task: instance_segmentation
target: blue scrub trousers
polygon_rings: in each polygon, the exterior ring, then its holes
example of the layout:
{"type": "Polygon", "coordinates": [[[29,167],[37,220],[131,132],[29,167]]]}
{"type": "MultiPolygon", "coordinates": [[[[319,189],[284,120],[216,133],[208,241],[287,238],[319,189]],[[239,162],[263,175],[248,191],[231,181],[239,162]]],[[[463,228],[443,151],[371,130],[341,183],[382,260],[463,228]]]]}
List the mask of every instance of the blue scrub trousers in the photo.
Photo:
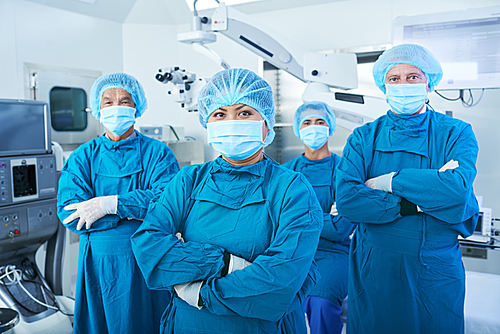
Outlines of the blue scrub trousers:
{"type": "Polygon", "coordinates": [[[339,334],[342,332],[343,324],[341,317],[342,307],[338,306],[326,299],[314,296],[308,296],[305,300],[303,307],[307,317],[311,334],[339,334]]]}

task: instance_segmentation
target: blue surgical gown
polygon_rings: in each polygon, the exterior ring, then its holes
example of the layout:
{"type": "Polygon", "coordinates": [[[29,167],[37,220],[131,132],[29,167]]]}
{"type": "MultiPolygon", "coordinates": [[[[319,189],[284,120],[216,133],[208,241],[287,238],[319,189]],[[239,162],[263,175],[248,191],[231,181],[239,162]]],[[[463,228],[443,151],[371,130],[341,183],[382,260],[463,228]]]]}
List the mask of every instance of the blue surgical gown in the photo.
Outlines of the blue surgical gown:
{"type": "Polygon", "coordinates": [[[332,153],[332,155],[318,160],[311,160],[302,155],[282,165],[303,174],[313,187],[322,209],[323,219],[324,225],[321,234],[317,252],[315,256],[315,261],[321,274],[321,278],[309,294],[327,299],[336,305],[340,307],[347,294],[348,270],[348,258],[350,242],[349,236],[356,226],[344,219],[340,215],[334,216],[330,214],[332,205],[335,203],[335,173],[336,167],[340,161],[340,157],[332,153]]]}
{"type": "Polygon", "coordinates": [[[478,206],[473,192],[478,146],[471,126],[465,122],[428,110],[422,114],[407,116],[397,115],[390,111],[373,122],[357,128],[348,139],[341,162],[337,170],[337,206],[340,213],[351,222],[359,224],[351,244],[348,296],[349,300],[347,330],[351,333],[464,333],[465,272],[462,263],[458,235],[466,237],[473,233],[478,217],[478,206]],[[372,189],[364,185],[365,180],[396,171],[392,184],[392,193],[372,189]],[[400,215],[400,203],[403,198],[418,206],[424,212],[413,215],[400,215]],[[450,160],[457,160],[460,167],[442,172],[437,171],[450,160]]]}
{"type": "Polygon", "coordinates": [[[204,307],[199,310],[175,296],[162,318],[162,333],[190,334],[204,333],[306,333],[305,319],[301,304],[311,287],[317,279],[317,268],[312,264],[323,223],[321,209],[312,188],[303,176],[266,159],[252,165],[234,166],[219,158],[201,165],[185,167],[174,177],[158,200],[152,201],[144,223],[131,238],[134,254],[150,288],[173,290],[173,285],[202,280],[206,282],[199,291],[204,307]],[[224,251],[252,262],[249,266],[222,277],[221,272],[224,266],[224,251]],[[178,239],[175,233],[181,233],[185,242],[178,239]]]}
{"type": "Polygon", "coordinates": [[[151,199],[159,194],[179,169],[175,156],[165,144],[136,132],[138,136],[116,142],[102,136],[82,145],[70,155],[62,170],[58,192],[58,215],[61,222],[73,212],[64,210],[65,205],[81,202],[98,196],[118,195],[117,215],[108,215],[97,221],[88,229],[76,230],[78,219],[65,226],[80,235],[74,323],[74,333],[159,333],[161,312],[168,304],[171,295],[165,291],[149,291],[137,265],[131,249],[130,237],[142,223],[137,219],[144,219],[151,199]]]}

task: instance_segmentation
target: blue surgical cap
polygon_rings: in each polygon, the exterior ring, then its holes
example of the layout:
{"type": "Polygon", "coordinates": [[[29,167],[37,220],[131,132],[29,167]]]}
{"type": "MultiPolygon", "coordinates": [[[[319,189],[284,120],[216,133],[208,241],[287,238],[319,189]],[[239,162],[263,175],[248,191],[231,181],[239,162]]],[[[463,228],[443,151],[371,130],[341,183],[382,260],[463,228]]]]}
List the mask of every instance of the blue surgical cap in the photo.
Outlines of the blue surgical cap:
{"type": "Polygon", "coordinates": [[[328,124],[329,128],[329,136],[332,136],[336,129],[336,118],[334,113],[330,106],[323,102],[313,101],[311,102],[305,103],[298,108],[295,113],[294,117],[293,126],[293,130],[295,135],[300,138],[300,128],[302,124],[306,119],[313,118],[321,118],[328,124]]]}
{"type": "Polygon", "coordinates": [[[381,55],[375,63],[373,69],[373,74],[376,85],[385,93],[385,81],[388,71],[397,64],[409,64],[418,68],[426,75],[429,87],[431,93],[442,78],[443,72],[440,63],[429,50],[419,45],[413,44],[402,44],[387,50],[381,55]]]}
{"type": "Polygon", "coordinates": [[[111,74],[103,75],[96,80],[92,86],[90,92],[90,106],[92,110],[92,114],[98,121],[100,118],[100,107],[103,93],[107,90],[120,88],[126,90],[131,95],[132,99],[136,106],[136,117],[141,117],[147,108],[147,100],[142,85],[133,76],[123,73],[113,73],[111,74]]]}
{"type": "Polygon", "coordinates": [[[209,117],[214,111],[222,107],[238,104],[243,104],[253,108],[259,112],[265,121],[270,132],[267,134],[266,145],[270,144],[274,138],[275,134],[273,127],[275,123],[275,112],[273,95],[271,87],[266,81],[251,71],[246,69],[233,68],[216,73],[201,90],[198,97],[199,121],[205,129],[209,117]]]}

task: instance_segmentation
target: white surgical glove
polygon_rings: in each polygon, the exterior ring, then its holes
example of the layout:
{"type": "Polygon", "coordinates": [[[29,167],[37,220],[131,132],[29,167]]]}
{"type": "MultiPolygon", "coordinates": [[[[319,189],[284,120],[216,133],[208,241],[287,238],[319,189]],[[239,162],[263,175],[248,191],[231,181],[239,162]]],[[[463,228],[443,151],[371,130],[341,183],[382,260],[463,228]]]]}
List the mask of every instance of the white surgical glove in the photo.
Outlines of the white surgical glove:
{"type": "Polygon", "coordinates": [[[330,213],[333,216],[337,216],[338,214],[337,208],[336,206],[336,202],[332,205],[330,213]]]}
{"type": "Polygon", "coordinates": [[[392,193],[392,180],[395,173],[396,172],[392,172],[392,173],[385,174],[378,177],[373,178],[369,179],[365,182],[365,185],[373,189],[378,189],[387,192],[392,193]]]}
{"type": "Polygon", "coordinates": [[[251,262],[247,261],[244,259],[231,254],[230,255],[230,260],[229,264],[228,273],[229,274],[237,270],[241,270],[252,264],[251,262]]]}
{"type": "Polygon", "coordinates": [[[454,169],[458,167],[459,167],[459,165],[458,161],[452,160],[449,161],[439,169],[439,172],[444,172],[449,169],[454,169]]]}
{"type": "Polygon", "coordinates": [[[117,195],[112,196],[96,197],[86,201],[78,203],[74,203],[66,206],[64,209],[68,211],[73,210],[77,210],[74,212],[63,221],[63,224],[67,224],[71,222],[76,219],[80,218],[80,219],[77,225],[77,230],[80,230],[85,223],[87,229],[89,229],[94,222],[108,214],[116,214],[117,210],[117,195]]]}
{"type": "Polygon", "coordinates": [[[181,233],[179,232],[178,232],[175,234],[178,239],[182,241],[181,242],[185,243],[183,242],[185,242],[183,238],[181,233]]]}
{"type": "Polygon", "coordinates": [[[199,309],[202,308],[198,306],[199,296],[200,291],[203,281],[197,281],[195,282],[191,282],[173,286],[176,292],[179,297],[190,305],[199,309]]]}

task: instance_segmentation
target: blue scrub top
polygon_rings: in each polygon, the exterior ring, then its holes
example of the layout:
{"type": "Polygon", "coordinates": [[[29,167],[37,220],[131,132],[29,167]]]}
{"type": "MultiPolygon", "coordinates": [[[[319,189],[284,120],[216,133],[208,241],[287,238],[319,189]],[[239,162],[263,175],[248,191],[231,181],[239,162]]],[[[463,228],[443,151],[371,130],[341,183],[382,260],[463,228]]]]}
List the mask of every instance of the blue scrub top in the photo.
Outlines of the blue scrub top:
{"type": "Polygon", "coordinates": [[[467,237],[473,233],[478,218],[478,206],[472,187],[476,172],[476,162],[478,146],[471,126],[465,122],[428,110],[422,114],[407,116],[396,115],[392,111],[372,122],[356,128],[348,139],[337,172],[337,206],[340,214],[353,223],[359,224],[351,244],[350,261],[348,331],[355,333],[422,333],[426,332],[463,333],[463,309],[465,290],[465,277],[457,235],[467,237]],[[395,171],[392,183],[392,193],[369,188],[365,184],[366,180],[395,171]],[[400,203],[403,198],[419,206],[423,213],[405,216],[400,215],[400,203]],[[442,172],[437,171],[450,160],[457,160],[460,167],[442,172]]]}
{"type": "Polygon", "coordinates": [[[341,158],[332,152],[332,155],[318,160],[310,160],[303,154],[292,160],[282,165],[294,171],[301,172],[312,185],[322,209],[323,215],[324,226],[322,231],[318,250],[327,251],[337,250],[340,252],[348,253],[350,242],[349,236],[353,231],[356,226],[350,223],[339,215],[333,216],[330,214],[332,205],[335,203],[335,170],[341,158]]]}
{"type": "Polygon", "coordinates": [[[159,199],[152,202],[144,223],[132,237],[133,250],[150,289],[173,289],[174,285],[201,280],[206,281],[200,292],[204,307],[200,310],[189,305],[178,297],[174,298],[165,313],[163,321],[164,333],[306,333],[305,320],[301,303],[317,279],[317,268],[312,264],[323,224],[321,210],[313,190],[303,175],[280,166],[268,159],[263,160],[253,165],[234,166],[219,158],[201,165],[185,167],[169,184],[159,199]],[[252,262],[250,266],[222,277],[224,251],[252,262]],[[185,242],[181,241],[174,235],[181,232],[185,242]]]}
{"type": "Polygon", "coordinates": [[[161,313],[158,309],[162,309],[167,305],[170,298],[169,294],[164,292],[151,292],[147,287],[134,258],[131,248],[130,237],[142,223],[138,219],[144,219],[151,199],[160,194],[179,169],[177,161],[171,150],[163,143],[136,132],[137,136],[116,142],[102,136],[82,145],[70,155],[62,170],[59,182],[57,209],[61,222],[74,211],[67,211],[63,208],[72,203],[79,203],[98,196],[118,195],[117,215],[107,215],[93,223],[90,229],[76,230],[78,219],[64,226],[80,235],[76,297],[75,304],[74,333],[158,333],[161,313]]]}

